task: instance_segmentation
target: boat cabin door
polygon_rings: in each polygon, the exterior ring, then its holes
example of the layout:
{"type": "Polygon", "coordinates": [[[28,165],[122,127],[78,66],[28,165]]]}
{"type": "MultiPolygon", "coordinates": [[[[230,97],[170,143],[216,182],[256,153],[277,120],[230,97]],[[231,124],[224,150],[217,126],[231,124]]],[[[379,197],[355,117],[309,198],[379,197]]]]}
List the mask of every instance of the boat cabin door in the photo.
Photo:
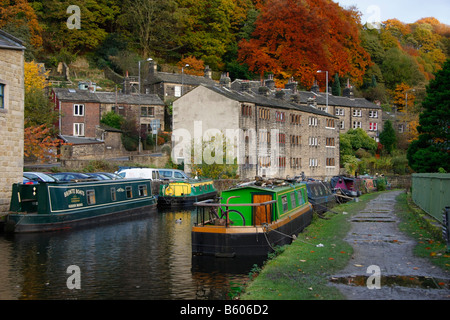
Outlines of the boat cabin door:
{"type": "MultiPolygon", "coordinates": [[[[260,225],[264,223],[271,223],[272,221],[272,204],[268,204],[268,205],[253,207],[253,214],[254,220],[253,224],[256,225],[260,225]]],[[[262,203],[266,202],[274,200],[273,199],[272,194],[253,194],[252,197],[252,203],[262,203]]]]}

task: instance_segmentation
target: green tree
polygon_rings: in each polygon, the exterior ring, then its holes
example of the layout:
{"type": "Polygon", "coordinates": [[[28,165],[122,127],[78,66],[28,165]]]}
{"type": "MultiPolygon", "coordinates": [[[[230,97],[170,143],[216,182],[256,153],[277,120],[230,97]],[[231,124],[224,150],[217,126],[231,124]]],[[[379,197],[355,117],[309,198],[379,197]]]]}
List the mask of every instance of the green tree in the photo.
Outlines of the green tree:
{"type": "Polygon", "coordinates": [[[441,168],[448,172],[450,171],[450,60],[446,60],[442,70],[435,74],[435,79],[431,80],[427,88],[427,95],[422,104],[423,111],[419,117],[419,125],[417,129],[419,134],[418,139],[413,141],[409,146],[407,155],[410,167],[417,172],[436,172],[441,168]]]}
{"type": "Polygon", "coordinates": [[[340,81],[338,73],[336,73],[334,77],[334,81],[332,87],[332,94],[335,96],[340,96],[341,94],[341,90],[340,81]]]}
{"type": "Polygon", "coordinates": [[[385,58],[381,66],[381,68],[386,86],[389,89],[394,89],[396,85],[402,83],[406,83],[411,86],[417,85],[419,83],[425,80],[424,76],[419,70],[418,64],[416,62],[413,58],[396,47],[394,47],[386,52],[385,58]]]}
{"type": "Polygon", "coordinates": [[[123,124],[124,124],[124,118],[120,115],[113,111],[110,111],[102,116],[100,123],[104,124],[113,128],[120,129],[121,129],[123,124]]]}
{"type": "Polygon", "coordinates": [[[384,149],[388,152],[386,153],[392,154],[392,153],[396,147],[396,144],[397,140],[395,131],[390,120],[388,120],[384,123],[384,127],[383,130],[380,134],[379,139],[380,139],[380,143],[384,146],[384,149]]]}

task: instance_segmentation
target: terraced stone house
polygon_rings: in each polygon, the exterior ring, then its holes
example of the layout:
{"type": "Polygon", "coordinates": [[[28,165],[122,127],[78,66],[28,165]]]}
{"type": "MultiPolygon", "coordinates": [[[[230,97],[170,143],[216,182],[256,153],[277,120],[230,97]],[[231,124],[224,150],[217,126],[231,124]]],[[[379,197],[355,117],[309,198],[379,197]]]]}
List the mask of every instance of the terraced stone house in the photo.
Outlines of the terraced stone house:
{"type": "Polygon", "coordinates": [[[24,137],[24,47],[22,41],[1,30],[0,31],[0,137],[0,212],[4,212],[8,210],[11,196],[12,184],[22,182],[23,177],[24,137]]]}

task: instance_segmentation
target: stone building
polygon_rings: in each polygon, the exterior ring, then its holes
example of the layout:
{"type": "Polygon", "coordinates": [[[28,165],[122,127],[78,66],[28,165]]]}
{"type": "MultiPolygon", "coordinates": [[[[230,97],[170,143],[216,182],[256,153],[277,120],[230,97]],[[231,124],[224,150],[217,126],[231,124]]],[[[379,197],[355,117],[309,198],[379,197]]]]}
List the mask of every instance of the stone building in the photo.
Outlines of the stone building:
{"type": "Polygon", "coordinates": [[[243,178],[252,178],[256,176],[277,177],[281,178],[298,176],[303,172],[306,176],[323,179],[339,174],[339,118],[318,108],[316,103],[310,99],[303,100],[294,81],[287,85],[288,89],[275,90],[271,79],[266,80],[262,87],[260,82],[240,81],[230,82],[229,77],[223,76],[220,86],[199,86],[175,101],[173,105],[173,144],[172,157],[175,162],[184,161],[188,166],[191,161],[199,161],[198,155],[207,157],[208,153],[196,150],[197,139],[212,140],[211,136],[223,133],[226,138],[227,152],[232,150],[237,159],[239,176],[243,178]]]}
{"type": "Polygon", "coordinates": [[[23,176],[24,134],[24,47],[22,41],[0,30],[0,133],[1,137],[0,144],[0,212],[4,212],[8,210],[11,196],[12,183],[22,182],[23,176]]]}
{"type": "Polygon", "coordinates": [[[211,86],[217,84],[212,78],[212,71],[207,65],[204,72],[204,76],[195,76],[184,73],[178,73],[160,72],[157,65],[153,60],[149,64],[149,70],[147,78],[144,82],[145,93],[158,94],[162,100],[166,100],[172,98],[178,98],[200,85],[207,85],[211,86]]]}
{"type": "Polygon", "coordinates": [[[152,130],[152,124],[158,124],[158,130],[164,127],[164,103],[156,94],[127,94],[112,92],[96,92],[89,90],[72,89],[62,88],[53,88],[53,94],[52,98],[55,105],[55,109],[60,113],[58,126],[61,135],[66,136],[73,136],[91,138],[95,138],[98,136],[97,131],[102,115],[108,112],[113,111],[127,119],[135,121],[144,130],[148,132],[152,130]]]}

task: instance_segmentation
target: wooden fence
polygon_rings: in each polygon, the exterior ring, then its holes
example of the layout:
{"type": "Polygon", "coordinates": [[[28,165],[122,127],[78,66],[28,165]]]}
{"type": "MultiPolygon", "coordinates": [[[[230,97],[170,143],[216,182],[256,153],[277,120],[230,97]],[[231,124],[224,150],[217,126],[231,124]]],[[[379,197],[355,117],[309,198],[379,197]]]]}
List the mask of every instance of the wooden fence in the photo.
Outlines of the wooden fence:
{"type": "Polygon", "coordinates": [[[442,223],[443,219],[443,211],[445,207],[450,207],[450,174],[446,173],[426,173],[422,174],[412,174],[412,198],[415,204],[419,206],[423,210],[440,222],[442,223]]]}

